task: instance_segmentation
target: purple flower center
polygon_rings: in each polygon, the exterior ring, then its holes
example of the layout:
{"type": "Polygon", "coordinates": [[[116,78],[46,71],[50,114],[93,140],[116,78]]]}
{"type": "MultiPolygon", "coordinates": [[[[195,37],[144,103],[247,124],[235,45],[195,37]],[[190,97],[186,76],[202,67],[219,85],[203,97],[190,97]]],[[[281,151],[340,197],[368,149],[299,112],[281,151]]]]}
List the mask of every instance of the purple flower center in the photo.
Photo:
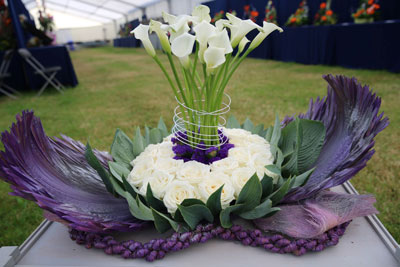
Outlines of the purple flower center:
{"type": "Polygon", "coordinates": [[[184,162],[193,161],[193,160],[201,163],[209,165],[216,161],[220,160],[227,157],[229,149],[233,148],[235,146],[229,143],[229,139],[221,132],[223,131],[218,130],[220,145],[222,142],[222,146],[218,146],[206,147],[203,141],[195,148],[185,143],[189,143],[187,134],[180,132],[175,135],[171,140],[174,145],[173,147],[173,151],[175,154],[174,159],[179,160],[184,160],[184,162]],[[185,140],[186,142],[181,141],[185,140]]]}

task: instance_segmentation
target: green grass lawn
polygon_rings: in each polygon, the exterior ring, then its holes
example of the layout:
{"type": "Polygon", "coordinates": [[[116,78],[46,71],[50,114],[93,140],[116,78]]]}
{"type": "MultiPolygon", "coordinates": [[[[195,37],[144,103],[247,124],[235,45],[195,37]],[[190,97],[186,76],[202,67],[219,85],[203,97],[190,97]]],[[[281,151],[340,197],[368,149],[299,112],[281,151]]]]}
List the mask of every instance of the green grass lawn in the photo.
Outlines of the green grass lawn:
{"type": "MultiPolygon", "coordinates": [[[[78,87],[69,89],[62,95],[54,90],[47,90],[39,99],[33,93],[25,93],[17,101],[0,96],[0,131],[6,130],[15,119],[15,115],[25,109],[33,109],[41,119],[48,136],[55,136],[62,133],[85,143],[90,138],[91,146],[108,151],[113,138],[115,129],[119,128],[132,135],[134,127],[140,125],[155,125],[161,115],[170,128],[173,110],[176,104],[167,82],[154,62],[142,49],[120,49],[105,47],[106,48],[87,49],[71,53],[76,72],[80,83],[78,87]]],[[[326,82],[320,77],[324,74],[342,74],[356,77],[364,84],[369,84],[382,99],[382,109],[391,121],[390,126],[376,138],[376,153],[366,167],[352,181],[359,192],[374,194],[378,200],[376,206],[380,212],[378,216],[396,239],[400,242],[400,180],[400,143],[399,138],[400,116],[400,75],[382,71],[356,70],[327,66],[312,66],[255,59],[246,59],[229,83],[227,90],[232,98],[231,113],[242,121],[248,116],[254,123],[272,124],[276,112],[282,117],[307,110],[309,98],[326,95],[326,82]]],[[[7,194],[10,190],[8,184],[0,181],[0,245],[19,245],[37,226],[43,218],[40,209],[34,204],[7,194]]],[[[160,56],[165,61],[167,57],[160,56]]]]}

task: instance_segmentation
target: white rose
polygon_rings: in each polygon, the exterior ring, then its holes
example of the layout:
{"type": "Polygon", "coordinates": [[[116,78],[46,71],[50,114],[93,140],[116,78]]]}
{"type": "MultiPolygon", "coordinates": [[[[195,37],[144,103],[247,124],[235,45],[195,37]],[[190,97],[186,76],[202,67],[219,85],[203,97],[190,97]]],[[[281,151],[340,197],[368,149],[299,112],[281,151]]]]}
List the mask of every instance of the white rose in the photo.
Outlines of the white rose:
{"type": "Polygon", "coordinates": [[[214,172],[221,171],[225,173],[226,175],[231,176],[232,172],[237,168],[239,167],[238,161],[235,158],[231,157],[226,157],[226,158],[216,161],[211,164],[211,171],[214,172]]]}
{"type": "Polygon", "coordinates": [[[229,138],[241,137],[245,137],[251,135],[251,133],[250,132],[243,129],[237,129],[239,128],[232,129],[224,128],[223,131],[225,135],[229,138]]]}
{"type": "Polygon", "coordinates": [[[158,170],[155,170],[148,178],[143,181],[143,184],[140,190],[139,190],[142,195],[146,194],[148,184],[150,184],[154,197],[161,199],[165,196],[166,189],[173,180],[174,176],[166,172],[158,170]]]}
{"type": "Polygon", "coordinates": [[[234,195],[235,191],[232,184],[227,175],[222,172],[211,172],[211,174],[202,181],[199,185],[199,192],[203,201],[206,202],[212,193],[213,193],[223,185],[224,186],[221,192],[221,204],[222,208],[228,207],[230,202],[234,201],[234,195]]]}
{"type": "Polygon", "coordinates": [[[257,171],[253,168],[249,167],[244,167],[236,169],[232,174],[231,179],[231,180],[233,187],[235,191],[235,195],[237,198],[239,194],[242,189],[247,182],[256,172],[257,171]]]}
{"type": "Polygon", "coordinates": [[[166,192],[164,196],[163,201],[164,204],[167,208],[169,213],[175,213],[178,204],[181,204],[184,199],[193,198],[197,198],[198,195],[196,191],[196,188],[188,182],[186,181],[180,181],[176,180],[172,182],[171,182],[166,189],[166,192]]]}
{"type": "Polygon", "coordinates": [[[210,166],[205,164],[194,161],[188,161],[190,162],[186,162],[178,169],[176,178],[183,181],[187,181],[191,183],[192,184],[197,184],[203,180],[201,179],[203,179],[209,175],[210,171],[210,166]]]}
{"type": "Polygon", "coordinates": [[[137,187],[141,187],[143,183],[143,180],[150,176],[154,170],[155,166],[153,159],[150,157],[139,155],[134,162],[134,166],[132,170],[128,176],[127,180],[132,186],[137,187]]]}
{"type": "Polygon", "coordinates": [[[161,157],[163,158],[159,158],[156,162],[156,169],[170,174],[174,176],[172,177],[175,177],[176,173],[179,168],[181,168],[184,163],[183,160],[176,160],[170,157],[161,157]]]}
{"type": "Polygon", "coordinates": [[[247,148],[241,147],[235,147],[231,149],[230,149],[228,153],[229,157],[233,157],[238,163],[240,168],[241,167],[245,167],[248,166],[251,160],[251,156],[249,151],[247,148]]]}

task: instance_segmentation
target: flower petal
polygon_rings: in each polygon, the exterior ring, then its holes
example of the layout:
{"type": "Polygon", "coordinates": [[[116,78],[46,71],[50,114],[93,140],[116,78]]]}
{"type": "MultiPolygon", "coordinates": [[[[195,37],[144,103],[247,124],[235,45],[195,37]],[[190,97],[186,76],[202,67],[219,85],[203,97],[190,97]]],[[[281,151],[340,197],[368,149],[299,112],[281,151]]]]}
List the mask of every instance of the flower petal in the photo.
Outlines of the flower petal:
{"type": "Polygon", "coordinates": [[[195,36],[192,35],[187,33],[183,33],[183,34],[174,39],[171,45],[172,53],[177,56],[179,57],[183,57],[187,56],[192,53],[195,40],[195,36]]]}
{"type": "Polygon", "coordinates": [[[216,29],[213,25],[204,21],[202,21],[202,22],[195,26],[193,29],[196,34],[196,39],[199,43],[200,44],[205,44],[207,43],[209,38],[215,33],[216,29]]]}
{"type": "Polygon", "coordinates": [[[212,69],[213,69],[221,65],[225,62],[225,49],[223,48],[211,47],[211,46],[207,48],[204,54],[204,59],[207,65],[207,68],[212,69]]]}
{"type": "Polygon", "coordinates": [[[198,5],[200,6],[196,6],[192,13],[193,18],[195,23],[199,23],[203,21],[204,21],[208,23],[211,21],[210,12],[210,10],[208,6],[202,5],[198,5]]]}
{"type": "Polygon", "coordinates": [[[149,27],[150,26],[141,24],[135,28],[131,33],[133,33],[136,39],[141,40],[145,49],[150,56],[154,57],[156,54],[156,53],[152,44],[149,38],[149,27]]]}
{"type": "Polygon", "coordinates": [[[171,52],[171,47],[168,39],[167,32],[165,29],[167,25],[165,25],[157,21],[151,20],[150,23],[150,31],[153,32],[153,31],[156,32],[161,44],[164,51],[170,54],[171,52]]]}
{"type": "Polygon", "coordinates": [[[214,47],[223,48],[225,54],[231,53],[233,51],[229,38],[228,34],[225,28],[224,30],[218,33],[217,33],[210,37],[208,42],[210,46],[214,47]]]}

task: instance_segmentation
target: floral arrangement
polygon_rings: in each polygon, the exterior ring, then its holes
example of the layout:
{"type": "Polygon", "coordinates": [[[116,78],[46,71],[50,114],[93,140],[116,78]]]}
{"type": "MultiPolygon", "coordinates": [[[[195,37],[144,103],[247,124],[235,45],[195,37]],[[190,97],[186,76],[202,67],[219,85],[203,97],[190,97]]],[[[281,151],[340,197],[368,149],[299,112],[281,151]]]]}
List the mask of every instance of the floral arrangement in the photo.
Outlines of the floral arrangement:
{"type": "Polygon", "coordinates": [[[125,23],[124,25],[120,25],[119,35],[122,37],[126,37],[130,36],[130,33],[133,29],[133,27],[131,23],[125,23]]]}
{"type": "Polygon", "coordinates": [[[380,9],[380,5],[379,5],[377,0],[360,0],[360,6],[355,13],[352,14],[352,17],[356,20],[354,21],[372,22],[376,19],[378,18],[379,14],[378,10],[380,9]]]}
{"type": "Polygon", "coordinates": [[[43,12],[41,11],[39,11],[39,19],[40,29],[45,32],[52,32],[54,28],[54,17],[49,14],[43,14],[43,12]]]}
{"type": "Polygon", "coordinates": [[[287,21],[285,25],[288,26],[300,26],[307,25],[309,21],[308,20],[309,6],[308,8],[307,2],[306,0],[302,0],[299,5],[299,7],[295,12],[295,13],[290,16],[287,21]]]}
{"type": "Polygon", "coordinates": [[[152,21],[147,25],[140,25],[132,31],[165,75],[178,103],[175,112],[173,129],[169,132],[162,118],[155,128],[136,129],[133,140],[118,128],[109,153],[98,151],[66,136],[54,139],[46,136],[39,118],[35,117],[32,111],[23,111],[9,131],[3,132],[1,138],[5,151],[0,151],[0,177],[11,185],[14,195],[34,201],[44,210],[47,218],[67,225],[70,229],[70,237],[88,248],[103,249],[105,253],[120,255],[125,258],[143,258],[149,261],[161,259],[168,253],[185,249],[192,244],[205,242],[214,238],[239,241],[244,245],[263,248],[273,252],[302,255],[308,251],[319,251],[336,244],[353,218],[376,213],[374,197],[366,195],[352,195],[329,192],[329,188],[339,185],[350,179],[364,167],[373,154],[374,137],[388,125],[388,119],[379,114],[381,100],[366,86],[361,86],[355,78],[328,75],[323,77],[328,83],[328,96],[311,101],[306,113],[280,120],[276,117],[274,125],[266,128],[263,124],[255,125],[248,119],[241,125],[232,115],[225,121],[224,114],[229,109],[230,99],[228,95],[222,100],[227,83],[244,58],[274,30],[281,30],[278,26],[264,21],[262,28],[250,20],[242,20],[229,13],[214,26],[207,7],[199,6],[189,15],[173,16],[164,12],[163,17],[168,24],[152,21]],[[145,243],[130,240],[119,242],[107,234],[115,232],[139,231],[145,227],[152,227],[161,233],[173,229],[169,238],[157,238],[145,243]],[[149,39],[149,32],[155,32],[169,61],[171,72],[161,62],[149,39]],[[238,218],[254,223],[256,229],[246,229],[236,222],[238,218]],[[252,30],[259,32],[251,42],[245,37],[252,30]],[[174,64],[173,55],[179,58],[179,67],[174,64]]]}
{"type": "Polygon", "coordinates": [[[330,1],[328,1],[328,4],[324,2],[323,1],[320,5],[320,8],[316,14],[314,18],[314,25],[331,25],[336,24],[337,20],[336,16],[330,8],[330,1]]]}
{"type": "Polygon", "coordinates": [[[0,0],[0,50],[4,50],[11,49],[16,46],[16,42],[14,34],[12,25],[12,21],[9,15],[7,6],[5,4],[4,0],[0,0]]]}
{"type": "Polygon", "coordinates": [[[243,18],[248,19],[249,19],[254,22],[256,22],[257,18],[259,15],[259,13],[255,7],[251,5],[245,5],[243,8],[244,12],[243,14],[243,18]]]}
{"type": "Polygon", "coordinates": [[[264,21],[272,23],[277,24],[277,14],[276,9],[274,5],[272,0],[269,0],[267,4],[265,12],[265,16],[264,21]]]}
{"type": "Polygon", "coordinates": [[[214,17],[211,19],[211,23],[214,23],[219,20],[224,18],[225,13],[222,9],[220,12],[215,13],[214,17]]]}

